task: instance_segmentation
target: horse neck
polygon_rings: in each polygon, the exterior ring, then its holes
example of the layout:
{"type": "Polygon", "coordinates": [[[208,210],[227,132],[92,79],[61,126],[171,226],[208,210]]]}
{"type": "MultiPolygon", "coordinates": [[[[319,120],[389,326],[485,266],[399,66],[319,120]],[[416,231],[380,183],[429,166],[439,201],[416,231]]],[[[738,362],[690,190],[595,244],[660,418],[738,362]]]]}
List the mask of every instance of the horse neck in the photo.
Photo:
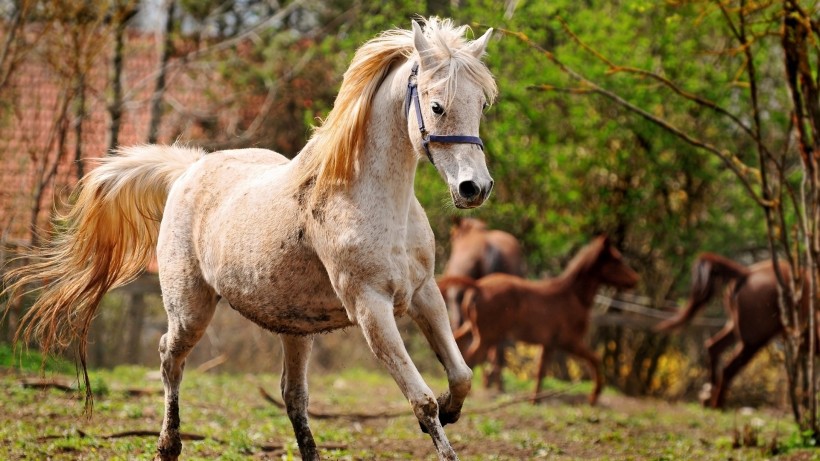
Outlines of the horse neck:
{"type": "Polygon", "coordinates": [[[410,63],[395,67],[385,78],[373,100],[373,105],[367,125],[367,137],[360,155],[358,176],[351,186],[353,196],[360,200],[377,203],[380,208],[396,215],[405,215],[409,207],[410,201],[414,194],[413,186],[418,157],[407,134],[407,121],[403,108],[407,81],[410,71],[410,63]]]}
{"type": "Polygon", "coordinates": [[[561,284],[565,290],[573,292],[583,305],[588,307],[592,305],[598,290],[601,284],[601,280],[592,264],[578,264],[567,268],[557,279],[557,283],[561,284]]]}

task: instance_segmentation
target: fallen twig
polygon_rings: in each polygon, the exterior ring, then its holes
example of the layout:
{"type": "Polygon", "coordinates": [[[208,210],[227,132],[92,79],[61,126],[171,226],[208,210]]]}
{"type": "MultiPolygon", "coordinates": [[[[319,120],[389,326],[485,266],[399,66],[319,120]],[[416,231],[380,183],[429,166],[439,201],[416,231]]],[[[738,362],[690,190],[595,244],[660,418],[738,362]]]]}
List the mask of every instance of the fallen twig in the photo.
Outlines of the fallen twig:
{"type": "MultiPolygon", "coordinates": [[[[368,413],[328,413],[322,412],[308,408],[307,412],[309,417],[316,419],[351,419],[356,420],[379,419],[392,418],[411,414],[410,410],[398,410],[390,412],[368,413]]],[[[259,391],[263,398],[277,407],[284,410],[286,405],[271,395],[263,388],[259,386],[259,391]]]]}
{"type": "MultiPolygon", "coordinates": [[[[76,392],[78,388],[61,380],[38,378],[24,378],[19,381],[22,387],[30,389],[54,389],[66,392],[76,392]]],[[[129,396],[140,396],[155,395],[163,393],[163,389],[126,388],[120,391],[129,396]]]]}
{"type": "Polygon", "coordinates": [[[228,356],[223,353],[199,365],[196,369],[197,372],[205,373],[211,369],[216,367],[224,363],[228,360],[228,356]]]}
{"type": "Polygon", "coordinates": [[[65,392],[74,392],[78,390],[67,383],[60,381],[51,379],[31,378],[25,378],[20,380],[20,384],[25,388],[38,389],[56,389],[65,392]]]}
{"type": "Polygon", "coordinates": [[[483,407],[473,408],[463,412],[464,413],[472,414],[481,413],[488,413],[510,406],[524,402],[531,402],[536,403],[568,392],[566,391],[541,391],[533,397],[532,395],[521,395],[515,396],[508,400],[507,400],[483,407]]]}
{"type": "MultiPolygon", "coordinates": [[[[96,435],[90,434],[80,429],[76,429],[77,435],[81,438],[113,439],[131,437],[159,437],[159,431],[141,430],[126,431],[105,435],[96,435]]],[[[208,438],[202,434],[184,433],[180,433],[180,439],[187,441],[200,441],[208,438]]],[[[62,434],[60,435],[52,435],[42,436],[36,439],[39,442],[57,439],[66,438],[67,434],[62,434]]],[[[224,442],[216,438],[210,438],[220,444],[224,444],[224,442]]]]}
{"type": "Polygon", "coordinates": [[[133,388],[127,388],[120,391],[129,396],[137,397],[154,395],[158,395],[163,393],[163,389],[155,389],[133,388]]]}
{"type": "MultiPolygon", "coordinates": [[[[126,431],[105,435],[96,435],[90,434],[80,429],[76,429],[77,435],[81,438],[93,438],[105,440],[132,437],[159,437],[159,432],[151,430],[136,430],[126,431]]],[[[228,442],[215,437],[208,437],[203,435],[183,432],[179,437],[184,441],[201,441],[209,438],[210,440],[223,445],[228,442]]],[[[346,443],[336,443],[330,442],[321,444],[318,448],[329,450],[341,450],[349,448],[346,443]]],[[[257,446],[260,451],[269,452],[286,449],[286,444],[265,444],[257,446]]],[[[67,438],[66,434],[60,435],[49,435],[40,437],[36,439],[39,442],[43,442],[56,439],[67,438]]]]}
{"type": "MultiPolygon", "coordinates": [[[[392,418],[411,415],[413,413],[408,410],[399,410],[390,412],[368,413],[361,413],[357,412],[349,413],[328,413],[322,412],[308,408],[307,412],[309,417],[317,419],[349,419],[353,420],[384,419],[392,418]]],[[[566,393],[569,389],[562,391],[544,391],[540,392],[533,397],[532,395],[523,395],[515,396],[508,400],[483,407],[472,408],[464,412],[469,414],[482,413],[488,413],[505,407],[524,402],[537,402],[566,393]]],[[[271,395],[263,388],[259,386],[259,391],[263,398],[277,407],[284,410],[286,409],[285,404],[271,395]]]]}

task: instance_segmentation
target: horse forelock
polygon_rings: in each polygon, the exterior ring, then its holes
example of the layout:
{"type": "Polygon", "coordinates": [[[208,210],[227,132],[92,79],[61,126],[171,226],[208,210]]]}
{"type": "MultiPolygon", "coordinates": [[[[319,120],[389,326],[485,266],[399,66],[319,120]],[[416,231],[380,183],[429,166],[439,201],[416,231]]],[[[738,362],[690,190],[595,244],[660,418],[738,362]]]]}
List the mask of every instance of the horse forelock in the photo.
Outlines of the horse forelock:
{"type": "MultiPolygon", "coordinates": [[[[306,161],[297,182],[298,186],[316,176],[315,192],[320,194],[335,187],[344,187],[355,177],[375,95],[393,64],[401,60],[416,59],[412,30],[395,29],[384,32],[364,44],[357,50],[351,63],[344,75],[342,84],[332,109],[322,124],[315,129],[313,137],[318,138],[306,161]]],[[[464,48],[469,43],[464,37],[468,26],[454,26],[451,20],[434,18],[425,19],[424,33],[432,45],[430,49],[439,64],[431,69],[424,69],[418,77],[419,87],[446,86],[446,105],[451,102],[458,88],[458,78],[463,75],[473,80],[482,88],[488,103],[492,103],[497,95],[497,88],[494,78],[482,61],[464,48]],[[439,72],[443,68],[448,72],[439,72]]]]}
{"type": "Polygon", "coordinates": [[[469,42],[465,39],[466,32],[470,31],[469,25],[455,26],[451,20],[433,17],[426,20],[424,29],[425,35],[433,46],[427,51],[438,64],[432,68],[423,70],[419,78],[419,84],[425,88],[436,88],[441,86],[445,87],[445,110],[449,109],[458,90],[459,75],[463,75],[480,86],[489,104],[493,103],[497,95],[497,87],[494,78],[480,58],[473,55],[467,47],[469,42]],[[441,76],[434,80],[436,75],[441,76]]]}

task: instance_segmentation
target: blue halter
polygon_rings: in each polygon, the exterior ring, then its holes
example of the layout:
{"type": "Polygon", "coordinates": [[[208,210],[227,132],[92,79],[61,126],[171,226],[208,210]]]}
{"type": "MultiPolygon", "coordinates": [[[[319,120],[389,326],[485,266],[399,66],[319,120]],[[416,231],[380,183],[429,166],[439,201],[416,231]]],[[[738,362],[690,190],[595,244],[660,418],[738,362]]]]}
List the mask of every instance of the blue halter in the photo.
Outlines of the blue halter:
{"type": "Polygon", "coordinates": [[[417,83],[418,71],[419,65],[414,61],[408,81],[408,87],[405,102],[405,112],[408,117],[411,107],[411,102],[415,107],[417,120],[422,139],[423,146],[430,162],[435,164],[429,149],[429,143],[433,142],[442,143],[465,143],[478,145],[484,151],[484,146],[482,141],[478,136],[456,135],[441,135],[429,134],[426,130],[422,115],[417,83]]]}

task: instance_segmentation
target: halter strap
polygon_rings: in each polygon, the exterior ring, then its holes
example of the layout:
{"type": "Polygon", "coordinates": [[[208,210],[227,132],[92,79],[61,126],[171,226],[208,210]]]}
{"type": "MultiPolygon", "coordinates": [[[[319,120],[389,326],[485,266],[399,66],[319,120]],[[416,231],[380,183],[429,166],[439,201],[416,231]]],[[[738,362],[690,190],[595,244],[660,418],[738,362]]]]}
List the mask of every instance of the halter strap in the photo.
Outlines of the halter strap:
{"type": "Polygon", "coordinates": [[[411,105],[415,107],[417,121],[422,139],[422,144],[425,150],[427,156],[431,163],[435,165],[429,149],[429,143],[433,142],[438,143],[464,143],[477,145],[484,151],[484,145],[480,137],[464,135],[439,135],[429,134],[426,130],[422,114],[417,82],[419,65],[414,61],[408,81],[408,87],[405,102],[405,109],[406,117],[409,117],[411,105]]]}

